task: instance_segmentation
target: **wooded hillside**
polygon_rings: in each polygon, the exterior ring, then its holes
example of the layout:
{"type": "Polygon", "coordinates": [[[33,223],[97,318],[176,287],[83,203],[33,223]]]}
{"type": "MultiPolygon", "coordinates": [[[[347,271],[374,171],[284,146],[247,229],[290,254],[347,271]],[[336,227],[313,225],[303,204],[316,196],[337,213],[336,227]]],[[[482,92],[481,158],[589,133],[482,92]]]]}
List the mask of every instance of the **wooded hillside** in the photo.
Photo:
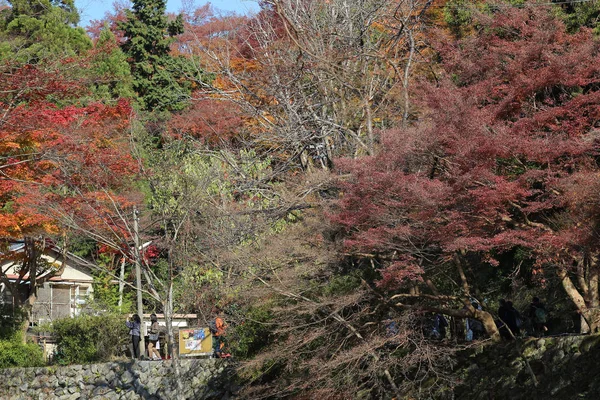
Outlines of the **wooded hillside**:
{"type": "Polygon", "coordinates": [[[131,10],[121,6],[83,31],[73,0],[12,1],[0,6],[0,255],[6,254],[15,239],[27,242],[17,281],[0,270],[0,281],[13,295],[11,306],[25,312],[24,333],[40,286],[61,271],[37,261],[44,243],[51,242],[96,264],[95,308],[132,313],[136,262],[142,266],[144,312],[199,314],[199,324],[208,326],[213,306],[223,308],[228,325],[227,345],[237,359],[243,398],[346,399],[434,398],[457,382],[446,372],[455,364],[455,355],[474,340],[492,344],[522,336],[597,332],[600,328],[599,256],[600,196],[600,5],[599,1],[468,0],[265,0],[256,15],[222,14],[209,5],[187,7],[178,15],[167,14],[165,0],[132,0],[131,10]],[[501,298],[512,302],[523,324],[508,332],[511,322],[499,312],[501,298]],[[530,304],[535,296],[545,305],[548,321],[538,322],[530,304]],[[118,291],[121,272],[125,288],[118,291]]]}

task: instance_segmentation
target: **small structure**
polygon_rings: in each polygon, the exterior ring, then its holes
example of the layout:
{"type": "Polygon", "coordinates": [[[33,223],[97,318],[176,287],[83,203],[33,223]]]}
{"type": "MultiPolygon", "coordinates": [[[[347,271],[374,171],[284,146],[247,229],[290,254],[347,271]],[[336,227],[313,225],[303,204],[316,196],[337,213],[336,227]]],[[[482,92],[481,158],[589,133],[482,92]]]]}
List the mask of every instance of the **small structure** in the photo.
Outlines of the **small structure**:
{"type": "MultiPolygon", "coordinates": [[[[175,331],[179,329],[186,328],[189,326],[189,320],[195,320],[198,318],[197,314],[172,314],[171,319],[173,328],[175,331]]],[[[162,330],[166,330],[166,323],[164,314],[155,314],[157,318],[157,321],[162,330]]],[[[151,324],[150,319],[151,314],[145,312],[144,317],[145,333],[151,324]]]]}
{"type": "Polygon", "coordinates": [[[213,339],[209,329],[200,327],[201,328],[185,329],[179,329],[178,352],[181,357],[190,357],[213,356],[213,339]]]}
{"type": "MultiPolygon", "coordinates": [[[[75,316],[80,313],[88,298],[92,296],[93,290],[93,277],[90,270],[91,263],[71,253],[66,252],[65,264],[61,274],[49,278],[37,289],[37,298],[33,306],[30,324],[35,325],[44,322],[50,322],[56,319],[75,316]]],[[[20,254],[25,250],[25,244],[21,242],[14,242],[9,247],[9,251],[2,255],[0,262],[0,267],[3,274],[10,282],[16,282],[19,278],[17,271],[20,254]]],[[[39,257],[54,270],[61,270],[63,262],[63,255],[61,249],[52,244],[47,244],[39,257]]],[[[0,302],[11,302],[12,296],[10,289],[6,284],[0,282],[0,302]]],[[[30,283],[27,275],[20,278],[22,288],[27,290],[30,283]]]]}
{"type": "MultiPolygon", "coordinates": [[[[212,336],[208,328],[204,328],[192,327],[197,324],[198,318],[198,314],[174,314],[171,316],[175,344],[175,351],[182,357],[199,357],[212,355],[212,336]]],[[[163,346],[166,342],[165,336],[166,332],[166,323],[164,314],[156,314],[160,329],[160,345],[163,346]]],[[[144,333],[146,336],[150,325],[150,314],[144,314],[144,333]]]]}

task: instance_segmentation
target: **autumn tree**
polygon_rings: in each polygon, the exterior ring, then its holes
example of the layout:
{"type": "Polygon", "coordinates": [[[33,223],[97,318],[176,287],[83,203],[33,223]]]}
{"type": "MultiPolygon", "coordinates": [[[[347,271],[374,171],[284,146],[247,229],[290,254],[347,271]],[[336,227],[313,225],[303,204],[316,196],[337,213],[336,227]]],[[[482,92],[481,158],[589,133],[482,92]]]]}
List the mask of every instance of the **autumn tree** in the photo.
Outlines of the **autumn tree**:
{"type": "Polygon", "coordinates": [[[247,17],[236,15],[219,15],[209,4],[199,7],[188,7],[182,14],[185,29],[183,34],[177,36],[174,46],[178,54],[194,59],[203,70],[209,72],[212,78],[209,85],[199,81],[192,93],[192,100],[186,109],[171,118],[167,127],[171,134],[181,138],[191,136],[211,148],[231,145],[244,146],[250,143],[250,136],[257,132],[254,114],[241,104],[241,97],[234,86],[228,81],[224,65],[236,68],[234,64],[243,69],[248,65],[236,55],[235,45],[231,43],[237,41],[241,31],[245,29],[247,17]]]}
{"type": "MultiPolygon", "coordinates": [[[[91,226],[97,215],[115,200],[116,195],[109,199],[137,168],[121,142],[131,110],[125,101],[112,106],[96,103],[77,105],[77,99],[86,93],[80,82],[70,80],[60,72],[66,65],[41,63],[37,65],[4,65],[2,69],[1,90],[5,95],[0,103],[2,118],[0,122],[0,154],[2,158],[0,194],[3,206],[0,215],[0,236],[6,240],[25,239],[26,246],[25,257],[19,268],[19,283],[28,290],[23,298],[18,290],[12,291],[17,305],[29,312],[36,299],[36,290],[44,281],[61,272],[59,267],[39,264],[39,256],[45,237],[55,237],[66,231],[61,216],[86,218],[91,226]]],[[[7,271],[1,271],[1,280],[10,287],[14,283],[7,277],[7,271]]]]}
{"type": "Polygon", "coordinates": [[[354,178],[343,185],[346,191],[336,220],[347,229],[346,248],[355,256],[368,253],[381,268],[381,287],[390,290],[389,295],[406,307],[430,307],[429,300],[444,305],[454,304],[458,307],[448,315],[474,315],[484,322],[490,334],[496,334],[488,319],[469,306],[470,299],[483,300],[470,282],[485,269],[498,268],[499,256],[521,248],[531,252],[530,269],[556,273],[576,308],[595,331],[598,325],[596,310],[598,299],[593,204],[585,194],[595,185],[597,143],[595,137],[598,105],[598,44],[586,28],[571,36],[549,8],[537,7],[519,9],[507,8],[477,15],[478,26],[485,27],[479,34],[453,43],[443,39],[436,46],[445,70],[438,85],[425,86],[422,122],[412,130],[389,131],[382,153],[362,163],[344,163],[354,178]],[[451,281],[434,279],[440,274],[453,277],[451,281]],[[454,288],[448,292],[441,291],[440,284],[454,288]]]}
{"type": "Polygon", "coordinates": [[[375,131],[378,125],[388,124],[390,119],[408,119],[411,113],[409,84],[415,64],[422,61],[417,51],[423,45],[419,37],[428,3],[415,1],[353,3],[312,1],[308,2],[276,1],[264,3],[261,11],[248,21],[227,17],[208,23],[210,31],[203,25],[197,29],[196,43],[188,39],[188,49],[201,53],[207,71],[214,71],[217,78],[211,88],[200,88],[214,97],[235,102],[242,107],[251,121],[248,129],[260,149],[276,153],[283,163],[294,168],[330,168],[334,155],[371,153],[376,145],[375,131]],[[395,104],[400,106],[392,111],[395,104]]]}
{"type": "MultiPolygon", "coordinates": [[[[274,1],[271,6],[274,16],[264,21],[258,20],[252,36],[259,46],[263,46],[279,32],[284,35],[279,44],[290,43],[292,50],[304,63],[294,63],[301,86],[306,80],[313,82],[313,89],[305,88],[299,91],[305,93],[296,98],[296,93],[290,92],[291,99],[278,99],[280,104],[301,104],[308,109],[291,113],[298,118],[306,118],[304,125],[312,121],[318,126],[305,128],[308,132],[314,131],[313,135],[329,138],[345,154],[373,154],[376,142],[374,130],[379,125],[389,123],[391,115],[386,113],[395,108],[394,104],[402,105],[396,110],[403,120],[411,114],[408,89],[410,77],[418,56],[417,50],[424,45],[417,42],[424,21],[423,17],[431,2],[410,1],[393,2],[370,1],[357,4],[342,1],[320,2],[274,1]]],[[[275,59],[263,60],[257,47],[254,52],[261,64],[277,64],[275,59]]],[[[276,56],[282,50],[275,46],[272,56],[276,56]]],[[[274,95],[280,97],[276,88],[274,95]]]]}

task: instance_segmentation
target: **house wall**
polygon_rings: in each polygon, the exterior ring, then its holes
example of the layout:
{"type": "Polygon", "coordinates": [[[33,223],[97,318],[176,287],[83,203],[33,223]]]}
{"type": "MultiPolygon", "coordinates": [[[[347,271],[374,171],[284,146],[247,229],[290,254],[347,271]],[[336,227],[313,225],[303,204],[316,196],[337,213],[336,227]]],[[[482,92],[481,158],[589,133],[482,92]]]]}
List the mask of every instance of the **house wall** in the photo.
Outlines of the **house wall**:
{"type": "Polygon", "coordinates": [[[78,315],[82,306],[85,302],[86,297],[92,294],[92,286],[87,284],[68,283],[58,282],[46,282],[43,287],[38,288],[38,297],[36,303],[34,303],[33,310],[32,322],[37,323],[45,322],[61,318],[72,317],[78,315]]]}
{"type": "MultiPolygon", "coordinates": [[[[87,298],[93,294],[93,276],[81,270],[78,266],[73,264],[72,260],[67,260],[64,270],[60,277],[53,277],[37,289],[37,298],[32,311],[32,323],[37,324],[54,320],[60,318],[71,317],[78,315],[87,298]]],[[[49,252],[41,257],[56,268],[60,268],[62,264],[59,253],[49,252]]],[[[6,260],[0,264],[0,268],[5,271],[9,278],[18,274],[13,260],[6,260]]],[[[0,284],[0,302],[12,304],[12,297],[8,288],[0,284]]],[[[25,300],[25,296],[29,286],[26,279],[22,285],[21,300],[25,300]]]]}

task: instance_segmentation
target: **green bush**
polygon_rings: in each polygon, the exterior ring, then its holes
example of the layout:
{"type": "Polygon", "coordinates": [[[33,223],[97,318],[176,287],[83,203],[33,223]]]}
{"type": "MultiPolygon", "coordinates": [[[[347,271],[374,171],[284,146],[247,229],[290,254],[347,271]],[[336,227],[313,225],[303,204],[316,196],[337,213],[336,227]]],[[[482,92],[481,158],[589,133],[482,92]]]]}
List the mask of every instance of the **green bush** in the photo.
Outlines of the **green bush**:
{"type": "Polygon", "coordinates": [[[15,335],[21,331],[22,324],[26,315],[22,310],[17,308],[13,309],[11,305],[2,304],[0,307],[0,340],[11,340],[15,335]]]}
{"type": "Polygon", "coordinates": [[[31,343],[23,344],[19,335],[16,335],[9,340],[0,341],[0,368],[21,367],[33,367],[42,366],[45,364],[42,350],[38,345],[31,343]]]}
{"type": "Polygon", "coordinates": [[[447,3],[443,10],[444,20],[448,26],[448,27],[457,37],[461,37],[471,28],[473,21],[473,8],[476,7],[468,1],[464,0],[452,0],[447,3]]]}
{"type": "Polygon", "coordinates": [[[74,318],[67,318],[55,321],[52,326],[52,331],[57,342],[57,352],[54,359],[58,363],[62,365],[108,361],[117,356],[122,355],[122,347],[127,344],[128,333],[123,316],[112,314],[105,314],[97,316],[84,315],[74,318]]]}
{"type": "Polygon", "coordinates": [[[335,275],[330,278],[330,281],[327,286],[325,286],[323,291],[326,296],[339,296],[351,293],[361,286],[361,278],[360,273],[355,272],[347,275],[335,275]]]}
{"type": "Polygon", "coordinates": [[[260,307],[253,307],[246,311],[244,321],[232,329],[226,340],[235,345],[232,349],[235,356],[244,359],[250,358],[254,355],[261,349],[268,344],[270,338],[272,326],[271,321],[273,317],[267,304],[260,307]]]}

